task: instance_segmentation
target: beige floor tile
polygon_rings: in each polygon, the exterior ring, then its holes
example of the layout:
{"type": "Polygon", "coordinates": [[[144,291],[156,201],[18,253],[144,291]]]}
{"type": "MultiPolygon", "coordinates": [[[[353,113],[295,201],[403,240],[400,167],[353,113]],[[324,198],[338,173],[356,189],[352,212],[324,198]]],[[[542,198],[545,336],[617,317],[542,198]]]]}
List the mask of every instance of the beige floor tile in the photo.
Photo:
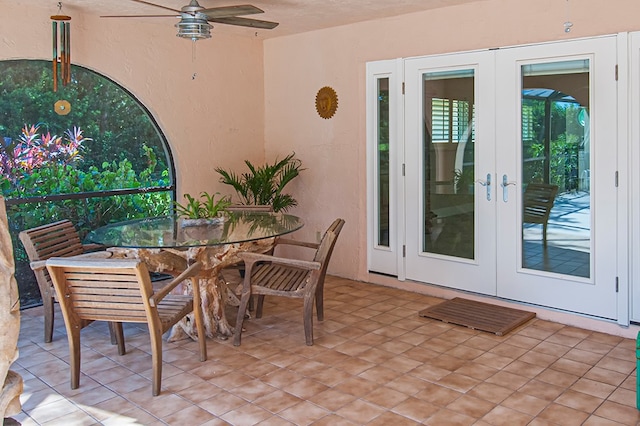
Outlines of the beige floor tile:
{"type": "Polygon", "coordinates": [[[556,424],[571,426],[579,426],[585,421],[588,416],[587,413],[567,407],[563,405],[552,403],[539,414],[538,417],[556,424]]]}
{"type": "Polygon", "coordinates": [[[593,380],[584,378],[580,378],[575,384],[571,386],[571,389],[604,399],[610,396],[615,389],[615,387],[611,385],[593,380]]]}
{"type": "Polygon", "coordinates": [[[483,417],[482,420],[494,426],[522,426],[530,424],[534,416],[532,416],[504,406],[497,406],[483,417]]]}
{"type": "Polygon", "coordinates": [[[564,390],[562,387],[547,383],[534,379],[533,379],[519,389],[519,392],[536,397],[537,398],[548,401],[552,401],[560,395],[564,390]]]}
{"type": "Polygon", "coordinates": [[[471,417],[445,409],[442,409],[432,416],[427,419],[423,422],[425,425],[434,426],[442,425],[463,426],[471,425],[475,423],[475,419],[471,417]]]}
{"type": "Polygon", "coordinates": [[[307,401],[302,401],[290,407],[285,409],[279,413],[279,416],[297,425],[308,425],[331,414],[331,412],[307,401]]]}
{"type": "Polygon", "coordinates": [[[500,371],[483,381],[490,383],[510,389],[514,390],[514,391],[526,384],[529,380],[528,378],[506,371],[500,371]]]}
{"type": "Polygon", "coordinates": [[[543,371],[534,378],[540,381],[558,386],[567,388],[574,384],[579,378],[579,376],[572,374],[559,371],[550,368],[543,371]]]}
{"type": "Polygon", "coordinates": [[[399,404],[409,398],[409,396],[403,393],[387,387],[378,387],[370,393],[362,397],[362,399],[371,403],[378,406],[383,407],[387,409],[391,409],[399,404]]]}
{"type": "MultiPolygon", "coordinates": [[[[220,417],[233,425],[253,425],[270,418],[273,417],[272,413],[256,405],[248,405],[237,408],[239,409],[229,411],[220,417]]],[[[190,419],[190,417],[185,417],[186,419],[190,419]]]]}
{"type": "MultiPolygon", "coordinates": [[[[391,412],[386,412],[367,423],[367,426],[387,426],[391,425],[398,426],[416,426],[420,425],[420,423],[395,413],[391,412]]],[[[333,423],[330,425],[337,424],[339,423],[333,423]]]]}
{"type": "MultiPolygon", "coordinates": [[[[107,325],[96,322],[82,331],[82,372],[80,389],[70,390],[68,347],[63,326],[58,323],[52,343],[42,344],[42,310],[24,310],[19,344],[20,356],[14,368],[23,375],[25,388],[21,398],[24,411],[14,418],[24,425],[66,424],[217,425],[255,424],[266,425],[399,425],[552,426],[578,424],[587,426],[632,425],[640,422],[636,402],[635,341],[536,319],[501,337],[421,317],[416,312],[441,301],[436,298],[328,276],[325,291],[325,322],[314,322],[315,345],[305,346],[301,322],[301,302],[268,297],[263,319],[248,319],[242,345],[236,348],[230,340],[208,340],[209,360],[201,364],[197,358],[198,343],[188,340],[165,344],[161,396],[151,396],[151,364],[149,336],[144,327],[125,325],[127,355],[120,357],[109,341],[107,325]]],[[[231,319],[235,318],[235,307],[227,309],[231,319]]]]}
{"type": "Polygon", "coordinates": [[[179,426],[183,425],[187,422],[191,425],[201,425],[215,418],[213,414],[197,406],[192,405],[160,419],[167,424],[179,426]]]}
{"type": "Polygon", "coordinates": [[[470,395],[463,395],[445,407],[454,412],[466,415],[467,416],[475,418],[481,418],[495,407],[496,404],[487,401],[470,395]]]}
{"type": "Polygon", "coordinates": [[[536,416],[548,406],[550,402],[519,392],[515,392],[503,401],[499,405],[513,409],[519,412],[533,416],[536,416]]]}
{"type": "Polygon", "coordinates": [[[596,415],[603,418],[630,425],[636,425],[640,423],[640,412],[635,407],[631,407],[613,402],[605,401],[595,412],[596,415]]]}
{"type": "Polygon", "coordinates": [[[604,399],[569,389],[557,398],[554,402],[571,408],[589,413],[591,413],[601,405],[604,399]]]}
{"type": "Polygon", "coordinates": [[[475,386],[481,382],[476,379],[456,373],[452,373],[448,375],[437,381],[437,384],[454,390],[460,392],[467,392],[475,386]]]}
{"type": "Polygon", "coordinates": [[[262,407],[273,413],[278,413],[303,401],[303,400],[295,396],[281,390],[277,390],[273,392],[257,399],[253,403],[262,407]]]}
{"type": "Polygon", "coordinates": [[[590,369],[583,377],[589,379],[609,384],[613,386],[618,386],[627,378],[628,374],[619,373],[608,369],[601,368],[596,366],[590,369]]]}
{"type": "Polygon", "coordinates": [[[352,422],[359,424],[365,424],[371,421],[385,412],[385,409],[383,408],[357,398],[356,400],[352,401],[335,411],[336,414],[352,422]]]}
{"type": "Polygon", "coordinates": [[[423,422],[441,410],[438,406],[437,406],[413,397],[409,397],[409,398],[392,408],[391,411],[395,413],[419,422],[425,423],[423,422]]]}

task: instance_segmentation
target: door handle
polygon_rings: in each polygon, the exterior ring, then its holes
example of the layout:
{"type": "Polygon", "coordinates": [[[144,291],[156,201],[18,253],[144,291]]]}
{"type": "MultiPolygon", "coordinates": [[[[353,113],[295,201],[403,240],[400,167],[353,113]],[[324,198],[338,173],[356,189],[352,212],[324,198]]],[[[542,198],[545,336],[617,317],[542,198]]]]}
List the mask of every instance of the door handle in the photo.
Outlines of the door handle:
{"type": "Polygon", "coordinates": [[[486,181],[478,180],[475,182],[480,184],[486,188],[486,199],[491,202],[491,174],[487,173],[486,177],[486,181]]]}
{"type": "Polygon", "coordinates": [[[503,174],[502,181],[501,185],[503,189],[503,200],[505,203],[508,202],[508,186],[511,185],[516,186],[516,182],[509,182],[506,174],[503,174]]]}

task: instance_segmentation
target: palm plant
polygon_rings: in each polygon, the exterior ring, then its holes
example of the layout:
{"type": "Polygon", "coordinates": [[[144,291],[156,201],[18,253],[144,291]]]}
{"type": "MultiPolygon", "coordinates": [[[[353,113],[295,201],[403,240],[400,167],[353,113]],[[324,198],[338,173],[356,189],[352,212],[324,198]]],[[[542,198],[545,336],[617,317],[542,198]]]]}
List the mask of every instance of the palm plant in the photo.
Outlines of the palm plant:
{"type": "Polygon", "coordinates": [[[276,159],[273,164],[268,164],[258,167],[254,165],[249,161],[244,161],[250,171],[240,174],[218,167],[214,170],[221,175],[220,182],[232,186],[240,198],[241,205],[272,205],[274,212],[287,211],[290,207],[297,206],[297,201],[289,194],[283,193],[285,186],[295,178],[303,170],[301,161],[295,157],[295,152],[280,160],[276,159]]]}

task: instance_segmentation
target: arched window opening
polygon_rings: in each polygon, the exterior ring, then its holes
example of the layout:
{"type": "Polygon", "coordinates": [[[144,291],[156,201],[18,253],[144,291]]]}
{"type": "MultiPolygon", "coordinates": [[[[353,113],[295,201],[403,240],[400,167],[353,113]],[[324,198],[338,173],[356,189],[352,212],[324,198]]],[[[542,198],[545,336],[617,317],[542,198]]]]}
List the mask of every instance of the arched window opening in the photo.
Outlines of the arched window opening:
{"type": "Polygon", "coordinates": [[[0,60],[0,169],[2,176],[0,187],[6,200],[16,263],[16,272],[22,308],[39,303],[40,296],[26,256],[17,236],[21,230],[67,218],[76,225],[82,237],[90,230],[108,223],[129,219],[169,214],[175,196],[175,176],[172,156],[166,139],[150,112],[128,91],[107,77],[81,66],[72,65],[71,82],[53,91],[51,62],[39,60],[0,60]]]}

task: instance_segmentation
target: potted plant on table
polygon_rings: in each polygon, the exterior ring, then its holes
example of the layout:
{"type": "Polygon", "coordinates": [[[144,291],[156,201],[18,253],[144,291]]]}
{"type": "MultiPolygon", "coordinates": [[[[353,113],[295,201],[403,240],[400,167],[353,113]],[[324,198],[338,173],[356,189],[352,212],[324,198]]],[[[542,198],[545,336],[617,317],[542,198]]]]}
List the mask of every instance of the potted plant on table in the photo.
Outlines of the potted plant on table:
{"type": "Polygon", "coordinates": [[[284,187],[303,171],[301,160],[295,158],[295,152],[280,160],[276,159],[274,163],[257,167],[249,161],[244,161],[250,171],[240,174],[218,167],[214,170],[221,175],[220,182],[232,186],[240,198],[241,205],[271,205],[275,212],[284,211],[297,205],[297,201],[289,194],[283,193],[284,187]]]}
{"type": "Polygon", "coordinates": [[[216,196],[221,195],[217,192],[213,194],[205,192],[201,192],[198,200],[190,194],[184,194],[184,198],[188,201],[183,204],[175,202],[174,207],[175,212],[178,217],[182,218],[182,226],[192,226],[219,223],[223,220],[220,215],[231,203],[228,196],[222,196],[216,200],[216,196]]]}

